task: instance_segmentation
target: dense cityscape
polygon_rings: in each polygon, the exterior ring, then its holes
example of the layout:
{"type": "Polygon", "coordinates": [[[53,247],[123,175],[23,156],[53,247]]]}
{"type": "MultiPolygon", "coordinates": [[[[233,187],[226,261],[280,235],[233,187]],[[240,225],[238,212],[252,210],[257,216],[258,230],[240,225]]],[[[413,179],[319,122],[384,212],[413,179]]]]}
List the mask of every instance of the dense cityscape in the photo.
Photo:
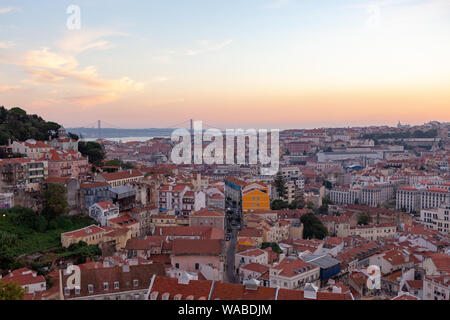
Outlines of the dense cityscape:
{"type": "Polygon", "coordinates": [[[449,123],[431,122],[418,126],[401,125],[342,128],[280,130],[280,157],[278,174],[269,176],[259,174],[259,165],[213,165],[199,164],[175,165],[170,161],[174,142],[169,137],[156,137],[143,141],[116,142],[103,139],[86,142],[56,123],[47,122],[18,108],[3,109],[4,134],[9,136],[7,143],[1,146],[0,246],[2,286],[11,286],[20,299],[39,300],[119,299],[124,300],[368,300],[449,300],[450,278],[450,177],[449,172],[450,148],[449,123]],[[31,124],[40,129],[34,136],[49,136],[44,140],[29,138],[22,141],[14,138],[32,136],[32,130],[20,131],[31,124]],[[70,280],[75,267],[80,276],[79,282],[70,280]],[[377,277],[380,285],[369,285],[377,277]]]}
{"type": "Polygon", "coordinates": [[[127,0],[86,0],[60,1],[1,0],[0,5],[0,303],[2,320],[10,312],[17,317],[109,317],[132,317],[141,310],[144,316],[184,319],[279,319],[284,312],[290,317],[350,318],[394,316],[389,307],[401,313],[401,317],[417,316],[415,309],[438,311],[450,297],[450,0],[127,0]]]}

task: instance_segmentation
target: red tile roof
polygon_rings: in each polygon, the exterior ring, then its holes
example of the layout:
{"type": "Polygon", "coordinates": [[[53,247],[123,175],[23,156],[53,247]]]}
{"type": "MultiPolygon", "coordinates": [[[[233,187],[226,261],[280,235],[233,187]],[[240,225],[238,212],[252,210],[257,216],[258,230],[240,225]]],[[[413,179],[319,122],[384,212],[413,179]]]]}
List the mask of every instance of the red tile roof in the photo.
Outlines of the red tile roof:
{"type": "Polygon", "coordinates": [[[101,174],[106,181],[112,181],[126,179],[141,177],[143,177],[143,173],[138,170],[124,170],[126,171],[122,171],[110,173],[103,173],[101,174]]]}
{"type": "Polygon", "coordinates": [[[216,211],[210,210],[206,208],[191,214],[191,216],[196,217],[224,217],[224,213],[223,213],[216,211]]]}
{"type": "Polygon", "coordinates": [[[110,202],[108,201],[105,201],[101,202],[95,203],[99,206],[104,210],[108,210],[116,208],[116,206],[110,202]]]}
{"type": "Polygon", "coordinates": [[[282,271],[278,275],[285,277],[294,277],[299,273],[296,273],[297,270],[302,269],[307,271],[315,269],[318,269],[319,267],[313,265],[303,261],[299,259],[295,259],[285,258],[284,260],[280,262],[277,266],[273,267],[273,269],[282,271]]]}
{"type": "Polygon", "coordinates": [[[39,283],[44,283],[46,282],[45,278],[41,275],[37,276],[37,272],[30,270],[32,269],[25,268],[21,268],[13,271],[8,274],[4,277],[2,279],[5,283],[10,282],[16,282],[21,286],[29,285],[39,283]]]}
{"type": "Polygon", "coordinates": [[[100,233],[105,232],[105,229],[100,227],[96,225],[92,225],[87,227],[80,229],[64,233],[61,234],[61,236],[78,238],[83,237],[89,236],[100,233]]]}
{"type": "Polygon", "coordinates": [[[208,280],[190,280],[188,284],[183,284],[179,283],[178,279],[174,278],[161,277],[157,276],[154,280],[153,284],[150,290],[150,294],[158,292],[157,300],[161,300],[162,294],[169,293],[168,300],[173,300],[175,296],[179,297],[181,299],[185,300],[186,298],[191,296],[193,299],[198,300],[201,298],[208,299],[212,288],[212,281],[208,280]]]}
{"type": "Polygon", "coordinates": [[[275,298],[276,289],[260,286],[255,290],[250,289],[246,289],[245,286],[239,284],[225,283],[219,282],[215,284],[212,296],[211,297],[212,300],[218,299],[223,300],[274,300],[275,298]]]}
{"type": "Polygon", "coordinates": [[[220,240],[181,239],[174,239],[173,242],[173,246],[172,253],[176,255],[220,255],[222,251],[222,241],[220,240]]]}

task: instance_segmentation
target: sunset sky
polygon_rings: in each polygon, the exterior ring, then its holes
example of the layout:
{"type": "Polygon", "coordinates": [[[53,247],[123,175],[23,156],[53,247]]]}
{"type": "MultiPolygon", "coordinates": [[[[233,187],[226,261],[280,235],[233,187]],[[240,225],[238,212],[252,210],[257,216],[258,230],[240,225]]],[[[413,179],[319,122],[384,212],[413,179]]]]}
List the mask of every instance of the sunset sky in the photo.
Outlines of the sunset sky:
{"type": "Polygon", "coordinates": [[[431,120],[450,121],[450,0],[232,0],[85,0],[0,0],[0,105],[10,108],[17,106],[68,127],[87,125],[99,119],[123,128],[169,127],[191,118],[222,128],[250,127],[261,128],[307,128],[331,126],[349,126],[405,123],[420,124],[431,120]],[[81,8],[81,29],[69,30],[66,23],[70,15],[66,11],[71,3],[81,8]]]}

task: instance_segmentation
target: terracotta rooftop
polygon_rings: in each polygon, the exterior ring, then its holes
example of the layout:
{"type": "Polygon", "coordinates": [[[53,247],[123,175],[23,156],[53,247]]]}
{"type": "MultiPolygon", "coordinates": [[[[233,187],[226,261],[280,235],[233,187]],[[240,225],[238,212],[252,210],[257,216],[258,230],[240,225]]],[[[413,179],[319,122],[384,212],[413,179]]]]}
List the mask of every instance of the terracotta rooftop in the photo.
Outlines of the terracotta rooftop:
{"type": "Polygon", "coordinates": [[[180,239],[175,239],[173,242],[173,248],[172,252],[176,255],[220,255],[222,251],[222,240],[214,240],[180,239]]]}

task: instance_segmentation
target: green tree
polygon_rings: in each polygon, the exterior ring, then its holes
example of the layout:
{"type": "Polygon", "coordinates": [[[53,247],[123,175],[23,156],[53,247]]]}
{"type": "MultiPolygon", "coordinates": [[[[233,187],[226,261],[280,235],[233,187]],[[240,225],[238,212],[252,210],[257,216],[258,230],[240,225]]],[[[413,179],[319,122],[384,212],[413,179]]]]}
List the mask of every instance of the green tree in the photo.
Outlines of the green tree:
{"type": "Polygon", "coordinates": [[[24,288],[23,288],[16,282],[6,282],[6,283],[0,279],[0,300],[23,300],[25,296],[26,292],[24,288]]]}
{"type": "Polygon", "coordinates": [[[68,135],[68,137],[77,141],[79,140],[79,136],[75,134],[69,132],[67,135],[68,135]]]}
{"type": "Polygon", "coordinates": [[[282,250],[277,243],[273,242],[263,242],[261,246],[261,249],[267,249],[265,248],[271,247],[273,251],[278,253],[280,254],[284,252],[282,250]]]}
{"type": "Polygon", "coordinates": [[[81,141],[80,140],[78,144],[78,148],[79,152],[81,152],[83,156],[87,156],[89,160],[90,163],[100,166],[105,157],[105,152],[103,148],[99,143],[92,141],[87,142],[81,141]]]}
{"type": "Polygon", "coordinates": [[[278,172],[274,180],[276,189],[280,199],[284,199],[286,195],[286,191],[285,182],[284,178],[280,170],[278,172]]]}
{"type": "Polygon", "coordinates": [[[359,213],[358,220],[358,225],[367,225],[370,221],[370,215],[369,217],[368,213],[364,212],[360,214],[359,213]]]}
{"type": "Polygon", "coordinates": [[[38,217],[35,224],[35,230],[41,233],[43,233],[47,230],[48,224],[48,222],[44,215],[43,217],[42,215],[38,217]]]}
{"type": "Polygon", "coordinates": [[[285,209],[289,207],[289,205],[286,201],[280,200],[274,200],[271,204],[271,209],[274,210],[281,210],[285,209]]]}
{"type": "Polygon", "coordinates": [[[323,224],[321,220],[315,215],[311,213],[308,213],[301,216],[301,221],[303,225],[304,229],[303,230],[303,238],[306,239],[312,239],[314,238],[321,239],[325,238],[328,234],[328,230],[327,229],[323,224]]]}
{"type": "Polygon", "coordinates": [[[47,122],[37,115],[28,115],[22,108],[12,108],[9,110],[3,107],[0,107],[0,144],[4,145],[8,143],[8,139],[22,141],[29,139],[41,140],[42,141],[46,140],[50,137],[55,137],[58,129],[61,128],[59,124],[52,122],[47,122]]]}
{"type": "Polygon", "coordinates": [[[44,206],[43,213],[47,218],[51,220],[59,216],[67,214],[69,210],[67,199],[67,190],[64,186],[57,184],[50,184],[44,193],[44,206]]]}
{"type": "Polygon", "coordinates": [[[331,190],[332,188],[333,187],[331,182],[327,180],[325,180],[324,179],[323,184],[327,190],[328,189],[331,190]]]}
{"type": "Polygon", "coordinates": [[[116,166],[121,168],[125,170],[132,169],[136,169],[136,167],[132,164],[128,162],[124,162],[119,159],[115,159],[107,161],[103,164],[106,166],[116,166]]]}

